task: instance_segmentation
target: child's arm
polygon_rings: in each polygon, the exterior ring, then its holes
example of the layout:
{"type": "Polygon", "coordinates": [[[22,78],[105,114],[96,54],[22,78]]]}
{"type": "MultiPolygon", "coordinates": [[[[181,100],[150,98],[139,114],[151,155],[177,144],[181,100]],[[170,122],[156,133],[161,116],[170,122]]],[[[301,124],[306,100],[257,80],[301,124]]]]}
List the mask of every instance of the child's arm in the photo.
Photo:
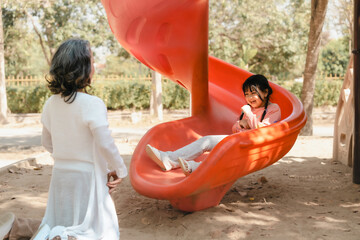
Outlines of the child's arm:
{"type": "Polygon", "coordinates": [[[253,129],[257,128],[259,121],[257,118],[256,114],[253,113],[250,106],[249,105],[245,105],[242,108],[243,113],[244,111],[244,119],[246,119],[248,123],[250,129],[253,129]]]}
{"type": "Polygon", "coordinates": [[[259,122],[258,127],[261,127],[270,125],[279,121],[280,121],[281,117],[281,114],[280,109],[273,109],[275,110],[268,111],[265,117],[262,122],[259,122]]]}
{"type": "Polygon", "coordinates": [[[255,129],[260,127],[267,126],[276,122],[280,120],[281,118],[281,112],[279,106],[276,104],[270,104],[267,109],[267,111],[263,121],[260,122],[261,118],[261,114],[259,119],[256,114],[255,114],[251,111],[251,107],[247,105],[243,105],[242,109],[246,116],[249,126],[251,129],[255,129]]]}
{"type": "Polygon", "coordinates": [[[233,126],[232,128],[232,132],[235,133],[242,131],[241,130],[241,128],[239,124],[239,121],[236,121],[233,126]]]}
{"type": "Polygon", "coordinates": [[[232,132],[235,133],[246,131],[250,129],[246,119],[244,118],[241,120],[236,121],[232,128],[232,132]]]}

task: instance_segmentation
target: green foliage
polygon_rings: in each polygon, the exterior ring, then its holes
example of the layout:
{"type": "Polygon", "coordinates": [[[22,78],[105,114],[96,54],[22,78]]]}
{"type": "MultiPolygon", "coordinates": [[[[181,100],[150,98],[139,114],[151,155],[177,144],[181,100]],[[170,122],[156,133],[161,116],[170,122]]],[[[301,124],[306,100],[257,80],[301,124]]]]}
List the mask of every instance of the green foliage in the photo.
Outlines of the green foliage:
{"type": "Polygon", "coordinates": [[[134,57],[130,56],[130,55],[126,58],[121,55],[116,56],[114,55],[110,55],[106,57],[106,65],[105,69],[98,71],[97,72],[98,75],[106,76],[113,75],[118,75],[134,76],[132,77],[139,76],[149,75],[151,74],[151,70],[147,67],[141,63],[134,57]]]}
{"type": "Polygon", "coordinates": [[[41,112],[44,104],[46,100],[51,94],[49,90],[43,85],[32,87],[9,87],[6,89],[7,91],[8,107],[12,113],[36,113],[41,112]]]}
{"type": "MultiPolygon", "coordinates": [[[[108,82],[95,82],[89,92],[89,93],[99,97],[104,101],[108,109],[116,110],[131,109],[138,109],[136,110],[147,109],[150,107],[151,83],[150,81],[142,81],[128,80],[130,81],[108,82]]],[[[8,106],[11,112],[16,113],[38,113],[42,111],[43,105],[51,93],[44,84],[39,86],[17,87],[8,87],[7,92],[8,106]]],[[[170,81],[164,81],[162,85],[163,89],[162,93],[163,99],[163,107],[166,109],[183,109],[189,107],[189,94],[185,89],[170,81]]]]}
{"type": "Polygon", "coordinates": [[[241,55],[242,55],[240,59],[239,57],[239,67],[245,69],[251,70],[254,65],[250,66],[249,65],[250,60],[251,60],[255,57],[257,53],[257,49],[251,48],[249,49],[245,46],[247,45],[242,45],[242,50],[241,55]]]}
{"type": "MultiPolygon", "coordinates": [[[[104,82],[94,83],[90,93],[103,99],[108,109],[147,109],[150,107],[151,85],[151,81],[138,81],[131,80],[127,81],[122,81],[114,83],[110,82],[104,82]]],[[[189,93],[183,88],[171,81],[163,81],[162,86],[162,100],[164,109],[183,109],[189,107],[189,93]]]]}
{"type": "MultiPolygon", "coordinates": [[[[95,82],[89,93],[99,97],[104,101],[108,109],[116,110],[131,109],[141,110],[150,108],[151,81],[142,81],[128,80],[130,81],[108,82],[95,82]]],[[[21,87],[7,87],[8,108],[14,113],[38,113],[42,111],[43,105],[51,93],[44,84],[39,86],[21,87]]],[[[189,108],[189,92],[183,88],[169,80],[165,80],[162,84],[162,97],[164,109],[184,109],[189,108]]],[[[315,89],[314,102],[315,107],[327,105],[336,106],[338,101],[341,87],[343,82],[341,80],[333,81],[317,80],[315,89]]],[[[302,83],[291,81],[278,82],[278,84],[287,89],[300,98],[302,89],[302,83]]]]}
{"type": "Polygon", "coordinates": [[[46,66],[47,68],[46,62],[38,45],[38,41],[33,34],[29,34],[27,27],[28,25],[26,22],[24,13],[18,9],[8,7],[10,8],[2,8],[2,14],[4,26],[4,54],[6,75],[19,75],[23,76],[30,75],[42,75],[44,72],[46,66]]]}
{"type": "MultiPolygon", "coordinates": [[[[353,35],[354,23],[354,0],[337,0],[332,3],[334,7],[335,11],[331,14],[331,12],[327,13],[327,17],[331,18],[331,22],[333,25],[328,27],[334,29],[334,24],[336,28],[336,29],[340,31],[342,36],[349,38],[347,39],[351,39],[353,35]]],[[[330,5],[330,0],[329,3],[330,5]]]]}
{"type": "MultiPolygon", "coordinates": [[[[80,37],[89,40],[94,50],[101,47],[115,54],[121,54],[126,57],[129,57],[118,44],[109,27],[104,9],[100,1],[94,0],[79,1],[75,0],[44,1],[28,0],[26,1],[8,1],[2,6],[4,26],[5,66],[7,76],[12,75],[42,75],[46,73],[49,67],[46,59],[50,60],[55,50],[63,40],[73,37],[80,37]]],[[[97,51],[94,51],[94,57],[98,62],[97,51]]]]}
{"type": "Polygon", "coordinates": [[[321,53],[320,62],[320,71],[328,73],[334,75],[344,76],[346,72],[348,62],[350,57],[349,55],[349,51],[348,46],[349,46],[349,42],[347,38],[340,38],[342,39],[338,39],[330,41],[323,49],[321,53]]]}
{"type": "MultiPolygon", "coordinates": [[[[315,85],[314,102],[314,107],[325,106],[329,105],[332,106],[336,106],[338,102],[340,94],[340,92],[343,82],[342,80],[331,80],[333,81],[325,80],[317,80],[315,85]]],[[[290,81],[280,83],[279,84],[291,92],[295,95],[300,99],[301,97],[302,88],[303,84],[298,82],[290,81]]]]}
{"type": "Polygon", "coordinates": [[[261,1],[245,0],[222,0],[218,1],[210,1],[209,24],[209,52],[210,54],[223,60],[256,73],[261,73],[265,75],[271,75],[279,77],[291,77],[302,74],[305,62],[310,13],[310,5],[308,1],[291,0],[287,1],[279,0],[273,0],[261,1]]]}
{"type": "Polygon", "coordinates": [[[185,109],[190,107],[189,103],[190,95],[188,91],[176,84],[169,80],[164,85],[163,83],[162,92],[167,94],[163,94],[163,107],[166,109],[185,109]]]}
{"type": "Polygon", "coordinates": [[[95,0],[80,1],[74,0],[60,0],[58,1],[39,1],[29,5],[25,11],[38,18],[38,22],[41,27],[39,28],[46,44],[52,53],[57,46],[63,41],[72,37],[79,37],[89,40],[94,47],[103,46],[114,48],[117,44],[111,31],[108,24],[104,8],[103,7],[101,1],[95,0]]]}
{"type": "Polygon", "coordinates": [[[120,81],[115,83],[110,82],[106,82],[94,83],[90,93],[99,97],[103,99],[108,109],[145,109],[149,108],[150,98],[151,82],[147,81],[120,81]]]}
{"type": "Polygon", "coordinates": [[[340,92],[343,82],[341,81],[317,81],[316,84],[314,99],[314,107],[328,105],[336,106],[338,102],[340,94],[340,92]]]}
{"type": "MultiPolygon", "coordinates": [[[[91,43],[94,50],[96,63],[104,63],[107,54],[111,54],[107,60],[105,70],[99,71],[99,75],[120,74],[145,74],[149,70],[133,58],[119,45],[110,30],[104,8],[99,0],[92,0],[80,1],[74,0],[40,1],[34,0],[20,1],[6,0],[2,7],[3,13],[5,40],[5,63],[6,75],[43,75],[47,71],[48,65],[43,54],[51,56],[60,42],[71,37],[80,37],[88,39],[91,43]],[[35,21],[44,44],[44,52],[40,44],[39,36],[35,33],[31,18],[35,21]]],[[[241,0],[220,0],[218,1],[210,1],[209,16],[209,53],[225,61],[256,73],[275,76],[279,78],[290,78],[301,75],[304,69],[310,14],[310,1],[298,0],[269,0],[265,1],[241,0]]]]}

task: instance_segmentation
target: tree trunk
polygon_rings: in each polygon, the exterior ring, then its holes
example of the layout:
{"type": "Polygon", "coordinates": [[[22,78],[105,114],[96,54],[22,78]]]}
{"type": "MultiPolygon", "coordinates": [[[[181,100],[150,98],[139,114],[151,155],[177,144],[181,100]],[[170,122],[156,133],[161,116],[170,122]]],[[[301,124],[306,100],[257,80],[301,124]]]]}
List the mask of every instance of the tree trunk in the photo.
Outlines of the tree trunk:
{"type": "Polygon", "coordinates": [[[6,91],[5,74],[5,69],[4,50],[4,42],[3,27],[2,14],[2,10],[0,7],[0,124],[7,123],[7,110],[8,112],[7,103],[6,91]]]}
{"type": "Polygon", "coordinates": [[[328,0],[311,0],[311,12],[310,29],[309,33],[307,54],[305,67],[304,74],[304,79],[302,91],[301,96],[301,100],[304,106],[305,112],[308,118],[307,122],[305,126],[302,130],[300,135],[306,135],[308,136],[313,134],[313,123],[312,119],[313,103],[315,88],[315,84],[316,72],[320,50],[321,35],[327,8],[328,0]]]}
{"type": "Polygon", "coordinates": [[[150,104],[150,115],[156,115],[156,116],[161,122],[163,119],[163,115],[162,96],[162,92],[161,75],[158,73],[154,71],[152,71],[152,86],[150,104]]]}
{"type": "Polygon", "coordinates": [[[41,34],[38,28],[36,26],[33,17],[25,10],[26,13],[28,17],[31,21],[35,32],[38,36],[39,38],[40,45],[42,49],[45,59],[49,66],[51,66],[51,58],[52,54],[50,49],[50,57],[46,50],[44,42],[41,34]]]}

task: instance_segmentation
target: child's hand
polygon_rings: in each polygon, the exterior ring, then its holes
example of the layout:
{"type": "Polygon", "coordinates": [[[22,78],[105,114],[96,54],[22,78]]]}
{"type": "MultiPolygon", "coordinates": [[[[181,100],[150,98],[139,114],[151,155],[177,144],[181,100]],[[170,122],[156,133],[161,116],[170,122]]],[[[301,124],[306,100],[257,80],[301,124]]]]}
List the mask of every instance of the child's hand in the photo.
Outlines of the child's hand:
{"type": "Polygon", "coordinates": [[[238,121],[238,125],[243,129],[250,129],[250,128],[246,119],[243,119],[238,121]]]}
{"type": "Polygon", "coordinates": [[[245,130],[250,129],[250,128],[246,120],[244,118],[243,120],[239,120],[236,122],[235,123],[232,128],[232,132],[235,133],[241,132],[245,130]]]}
{"type": "Polygon", "coordinates": [[[245,106],[241,106],[243,107],[241,108],[244,113],[248,113],[251,112],[251,107],[248,105],[243,105],[245,106]]]}
{"type": "Polygon", "coordinates": [[[117,185],[121,183],[122,179],[117,177],[116,171],[112,171],[107,174],[107,178],[108,180],[107,185],[109,188],[109,194],[111,194],[115,189],[117,185]],[[113,178],[113,181],[110,181],[111,177],[113,178]]]}

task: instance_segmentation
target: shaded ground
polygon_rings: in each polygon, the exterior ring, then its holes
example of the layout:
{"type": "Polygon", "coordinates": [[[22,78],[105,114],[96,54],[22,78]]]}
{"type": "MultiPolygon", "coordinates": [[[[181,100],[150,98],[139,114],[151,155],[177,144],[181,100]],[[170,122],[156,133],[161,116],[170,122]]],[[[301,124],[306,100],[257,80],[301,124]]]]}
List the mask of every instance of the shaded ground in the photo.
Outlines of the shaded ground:
{"type": "MultiPolygon", "coordinates": [[[[335,109],[318,109],[315,113],[315,120],[317,136],[307,137],[299,137],[292,150],[282,159],[272,166],[242,178],[236,182],[222,200],[219,206],[190,214],[173,209],[168,201],[151,199],[141,196],[133,190],[128,177],[113,195],[117,210],[122,239],[136,240],[141,239],[271,239],[328,239],[332,240],[345,239],[353,240],[360,238],[360,186],[352,183],[352,169],[332,161],[332,143],[331,128],[335,109]]],[[[9,210],[22,217],[41,218],[45,209],[49,182],[51,175],[52,162],[46,154],[39,158],[40,166],[22,165],[14,166],[8,171],[0,172],[0,211],[9,210]]],[[[118,147],[128,167],[134,149],[138,140],[146,129],[155,123],[143,116],[142,123],[132,124],[129,118],[123,117],[121,121],[115,120],[110,115],[111,126],[118,147]]],[[[21,135],[14,138],[15,144],[6,143],[2,134],[0,142],[1,160],[5,153],[12,156],[30,156],[44,152],[38,145],[39,137],[35,134],[21,138],[21,135]]],[[[177,112],[166,116],[166,120],[185,116],[187,112],[177,112]]],[[[4,129],[14,129],[18,124],[0,128],[0,133],[4,134],[4,129]]],[[[20,132],[30,126],[26,124],[19,128],[20,132]]],[[[41,130],[41,126],[32,123],[35,129],[41,130]]],[[[7,136],[8,141],[13,136],[7,136]]]]}

